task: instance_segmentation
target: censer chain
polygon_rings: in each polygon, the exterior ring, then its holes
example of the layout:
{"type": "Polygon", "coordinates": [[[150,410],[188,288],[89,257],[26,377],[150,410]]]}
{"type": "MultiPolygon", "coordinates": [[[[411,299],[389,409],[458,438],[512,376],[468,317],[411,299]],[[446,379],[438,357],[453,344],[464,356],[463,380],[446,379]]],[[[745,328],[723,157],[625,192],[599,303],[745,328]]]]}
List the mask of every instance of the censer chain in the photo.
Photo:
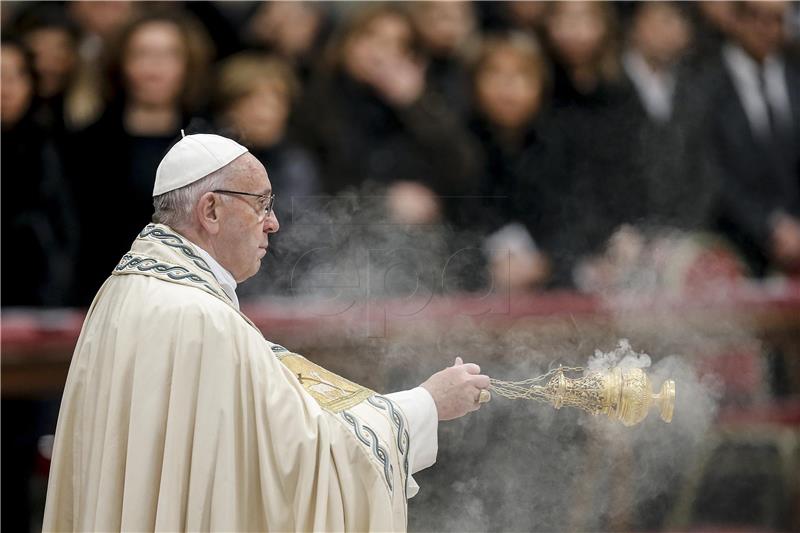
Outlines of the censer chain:
{"type": "Polygon", "coordinates": [[[537,377],[519,381],[507,381],[490,378],[490,384],[494,393],[509,399],[527,399],[548,402],[550,399],[550,394],[546,392],[543,386],[552,376],[558,373],[580,373],[584,371],[584,367],[559,367],[537,377]]]}

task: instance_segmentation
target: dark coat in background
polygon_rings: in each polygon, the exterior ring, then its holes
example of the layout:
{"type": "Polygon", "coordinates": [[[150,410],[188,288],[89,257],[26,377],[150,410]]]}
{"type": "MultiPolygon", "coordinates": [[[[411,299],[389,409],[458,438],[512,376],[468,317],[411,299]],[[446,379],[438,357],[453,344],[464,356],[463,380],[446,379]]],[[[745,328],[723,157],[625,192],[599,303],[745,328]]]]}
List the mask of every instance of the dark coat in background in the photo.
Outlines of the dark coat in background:
{"type": "Polygon", "coordinates": [[[59,153],[47,135],[32,119],[30,113],[11,129],[2,132],[2,211],[3,215],[2,234],[2,306],[63,306],[70,302],[77,247],[78,229],[71,192],[64,178],[59,153]]]}
{"type": "Polygon", "coordinates": [[[469,72],[463,61],[456,57],[450,56],[438,57],[434,56],[429,59],[426,70],[426,80],[430,91],[438,96],[449,107],[451,111],[459,116],[464,117],[470,113],[471,97],[470,93],[471,81],[469,72]]]}
{"type": "Polygon", "coordinates": [[[564,179],[561,168],[565,162],[559,158],[564,148],[557,145],[560,139],[552,135],[547,117],[531,123],[517,140],[504,139],[502,134],[482,117],[474,117],[470,124],[470,130],[483,147],[483,165],[479,183],[479,198],[476,203],[474,221],[484,234],[489,234],[512,222],[524,223],[534,240],[542,239],[543,220],[551,210],[557,199],[550,197],[550,188],[564,179]]]}
{"type": "Polygon", "coordinates": [[[670,228],[688,231],[708,231],[713,227],[719,192],[719,176],[710,151],[710,127],[715,109],[708,93],[702,90],[702,77],[696,70],[684,64],[676,68],[672,113],[666,121],[660,122],[648,116],[640,99],[635,99],[638,104],[637,112],[642,118],[641,126],[642,176],[646,183],[647,191],[646,220],[648,224],[660,228],[670,228]]]}
{"type": "Polygon", "coordinates": [[[415,103],[404,109],[392,108],[370,88],[340,73],[318,80],[310,90],[300,110],[299,125],[303,140],[320,158],[324,179],[323,187],[325,192],[334,194],[350,188],[357,188],[366,182],[387,186],[396,181],[416,181],[428,186],[437,194],[450,197],[475,194],[476,186],[476,147],[462,124],[434,94],[426,93],[415,103]]]}
{"type": "Polygon", "coordinates": [[[709,68],[708,84],[713,104],[711,119],[711,149],[714,162],[720,172],[721,192],[717,223],[719,230],[737,246],[756,275],[763,275],[769,266],[770,220],[774,213],[782,211],[800,218],[800,67],[787,58],[785,63],[786,81],[791,107],[791,129],[782,131],[777,142],[766,142],[753,131],[728,70],[720,57],[709,68]]]}
{"type": "Polygon", "coordinates": [[[548,132],[551,147],[549,181],[546,185],[546,206],[538,224],[541,244],[553,261],[553,284],[559,286],[571,286],[573,268],[584,257],[601,251],[610,236],[623,224],[639,224],[644,220],[648,199],[647,183],[643,176],[644,165],[642,132],[645,119],[639,107],[632,89],[626,85],[600,85],[590,94],[581,94],[556,77],[553,120],[548,132]]]}
{"type": "Polygon", "coordinates": [[[162,136],[140,136],[129,133],[124,127],[122,108],[114,105],[95,123],[73,136],[67,160],[68,174],[74,189],[80,216],[81,241],[76,288],[76,305],[88,305],[101,285],[110,274],[123,254],[127,251],[138,233],[151,220],[153,211],[152,194],[158,164],[171,146],[180,136],[179,129],[162,136]]]}

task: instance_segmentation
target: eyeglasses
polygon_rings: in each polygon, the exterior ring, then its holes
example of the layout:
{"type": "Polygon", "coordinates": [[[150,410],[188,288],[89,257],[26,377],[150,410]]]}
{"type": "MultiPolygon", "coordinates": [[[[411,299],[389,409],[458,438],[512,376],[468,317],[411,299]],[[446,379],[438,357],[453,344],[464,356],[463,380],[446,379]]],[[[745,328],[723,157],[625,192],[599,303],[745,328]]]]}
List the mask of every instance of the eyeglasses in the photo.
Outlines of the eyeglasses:
{"type": "Polygon", "coordinates": [[[210,192],[221,194],[250,196],[258,198],[258,211],[264,211],[259,221],[262,221],[272,214],[275,198],[274,194],[267,195],[263,194],[257,194],[245,192],[228,190],[217,189],[210,192]]]}

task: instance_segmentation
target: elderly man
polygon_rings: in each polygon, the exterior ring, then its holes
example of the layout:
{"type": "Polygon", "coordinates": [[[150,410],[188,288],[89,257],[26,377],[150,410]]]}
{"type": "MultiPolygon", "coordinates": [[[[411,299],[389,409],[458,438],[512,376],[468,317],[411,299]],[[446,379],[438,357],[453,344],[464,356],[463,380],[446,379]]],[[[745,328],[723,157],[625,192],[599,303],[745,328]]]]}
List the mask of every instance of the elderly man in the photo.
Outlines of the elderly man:
{"type": "Polygon", "coordinates": [[[265,168],[241,145],[217,135],[189,135],[181,139],[166,155],[158,168],[154,187],[155,223],[144,228],[98,293],[88,313],[71,364],[57,428],[44,522],[44,530],[223,530],[227,531],[396,530],[406,528],[407,499],[418,490],[410,474],[435,462],[437,421],[461,417],[488,399],[489,379],[473,364],[457,363],[435,374],[418,388],[384,397],[332,373],[278,345],[269,343],[239,309],[235,285],[256,273],[279,224],[272,210],[274,198],[265,168]]]}

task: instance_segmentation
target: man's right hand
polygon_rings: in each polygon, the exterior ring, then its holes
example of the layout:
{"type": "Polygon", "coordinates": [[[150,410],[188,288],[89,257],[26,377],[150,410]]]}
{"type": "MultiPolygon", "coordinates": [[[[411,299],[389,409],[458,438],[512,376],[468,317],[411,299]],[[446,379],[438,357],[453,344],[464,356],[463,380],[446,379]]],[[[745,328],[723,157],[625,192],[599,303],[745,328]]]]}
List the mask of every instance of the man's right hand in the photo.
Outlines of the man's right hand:
{"type": "Polygon", "coordinates": [[[457,357],[453,366],[444,369],[434,374],[421,385],[430,393],[434,400],[440,421],[456,419],[478,409],[481,405],[478,400],[482,390],[488,389],[490,382],[489,376],[480,374],[480,367],[476,364],[470,363],[464,364],[461,358],[457,357]]]}

